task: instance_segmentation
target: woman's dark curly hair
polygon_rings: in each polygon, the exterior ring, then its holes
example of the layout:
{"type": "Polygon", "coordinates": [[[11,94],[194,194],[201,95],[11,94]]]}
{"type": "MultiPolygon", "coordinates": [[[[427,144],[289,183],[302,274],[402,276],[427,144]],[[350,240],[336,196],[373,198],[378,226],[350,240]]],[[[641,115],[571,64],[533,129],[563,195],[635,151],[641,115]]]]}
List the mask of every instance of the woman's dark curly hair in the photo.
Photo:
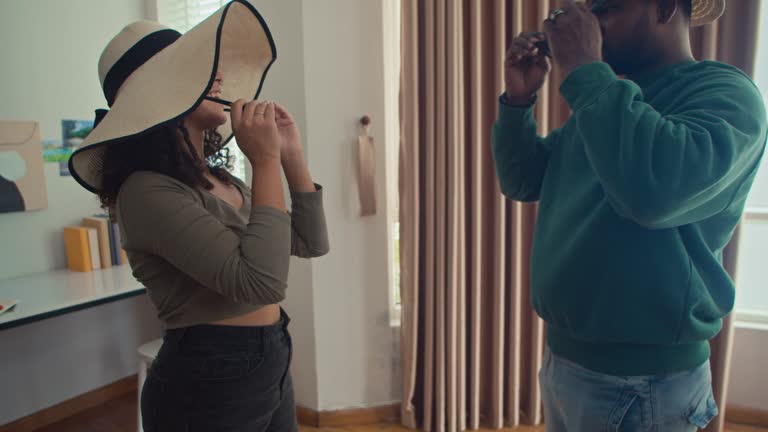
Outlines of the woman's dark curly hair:
{"type": "Polygon", "coordinates": [[[201,187],[210,190],[214,185],[203,174],[209,171],[213,176],[227,184],[232,184],[233,178],[231,172],[233,159],[228,148],[223,147],[223,137],[215,130],[205,131],[204,144],[204,158],[199,157],[190,139],[189,133],[182,120],[176,123],[164,126],[137,138],[106,146],[103,161],[102,187],[98,194],[101,205],[114,218],[114,211],[119,191],[124,181],[133,173],[139,171],[153,171],[172,177],[192,187],[201,187]],[[186,147],[180,146],[178,138],[180,132],[186,147]]]}

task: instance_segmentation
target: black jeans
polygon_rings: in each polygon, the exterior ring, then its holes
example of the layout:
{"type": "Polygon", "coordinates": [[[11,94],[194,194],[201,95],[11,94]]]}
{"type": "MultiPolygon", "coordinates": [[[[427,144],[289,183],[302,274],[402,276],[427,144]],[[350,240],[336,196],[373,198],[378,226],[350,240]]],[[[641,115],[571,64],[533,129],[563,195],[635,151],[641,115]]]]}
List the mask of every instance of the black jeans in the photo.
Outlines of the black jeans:
{"type": "Polygon", "coordinates": [[[240,327],[204,325],[168,330],[165,335],[163,345],[149,372],[142,391],[141,402],[142,421],[145,432],[294,432],[298,430],[292,380],[288,370],[292,354],[292,343],[287,327],[290,319],[282,310],[279,324],[263,327],[240,327]]]}

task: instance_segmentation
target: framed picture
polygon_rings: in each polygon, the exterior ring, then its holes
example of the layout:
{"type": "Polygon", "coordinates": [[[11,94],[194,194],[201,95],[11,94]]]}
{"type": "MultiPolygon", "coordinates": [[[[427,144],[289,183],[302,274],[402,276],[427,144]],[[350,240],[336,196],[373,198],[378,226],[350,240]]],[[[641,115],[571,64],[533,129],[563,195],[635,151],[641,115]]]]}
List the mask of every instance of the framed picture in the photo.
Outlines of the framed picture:
{"type": "Polygon", "coordinates": [[[61,157],[59,163],[61,176],[70,176],[68,162],[71,155],[80,145],[92,130],[94,126],[93,121],[83,120],[62,120],[62,146],[61,157]]]}
{"type": "Polygon", "coordinates": [[[26,211],[42,209],[47,207],[47,191],[44,170],[39,127],[37,122],[0,121],[0,213],[26,211]]]}

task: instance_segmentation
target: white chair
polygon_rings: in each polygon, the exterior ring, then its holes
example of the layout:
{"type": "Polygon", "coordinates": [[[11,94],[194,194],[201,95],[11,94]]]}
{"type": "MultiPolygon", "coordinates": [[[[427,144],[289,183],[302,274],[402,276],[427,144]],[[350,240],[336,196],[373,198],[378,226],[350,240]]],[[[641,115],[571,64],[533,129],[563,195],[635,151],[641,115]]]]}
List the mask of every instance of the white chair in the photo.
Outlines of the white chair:
{"type": "Polygon", "coordinates": [[[138,431],[143,432],[141,413],[141,392],[149,367],[156,357],[162,345],[163,339],[157,339],[142,345],[138,349],[138,356],[139,360],[138,369],[138,431]]]}

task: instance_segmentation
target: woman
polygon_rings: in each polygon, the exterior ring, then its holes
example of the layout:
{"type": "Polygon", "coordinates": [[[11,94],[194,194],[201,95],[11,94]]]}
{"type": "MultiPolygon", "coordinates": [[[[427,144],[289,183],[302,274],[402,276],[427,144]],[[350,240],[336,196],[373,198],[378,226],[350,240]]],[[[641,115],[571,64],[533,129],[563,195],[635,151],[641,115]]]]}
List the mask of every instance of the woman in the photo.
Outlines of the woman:
{"type": "Polygon", "coordinates": [[[128,26],[108,45],[100,61],[101,82],[112,110],[101,113],[98,125],[69,162],[74,179],[96,193],[120,224],[122,242],[135,276],[144,284],[167,329],[162,346],[142,390],[141,408],[144,431],[297,431],[296,417],[290,373],[291,341],[287,328],[289,319],[277,304],[285,298],[289,256],[314,257],[326,254],[328,246],[320,187],[313,183],[302,153],[299,132],[290,114],[277,103],[238,99],[258,93],[265,74],[274,59],[274,45],[262,18],[247,2],[234,1],[183,36],[145,20],[128,26]],[[254,169],[251,188],[228,173],[230,158],[224,146],[230,127],[254,169]],[[280,168],[287,178],[292,198],[292,213],[286,211],[280,168]],[[230,118],[221,102],[225,97],[233,99],[230,118]]]}

